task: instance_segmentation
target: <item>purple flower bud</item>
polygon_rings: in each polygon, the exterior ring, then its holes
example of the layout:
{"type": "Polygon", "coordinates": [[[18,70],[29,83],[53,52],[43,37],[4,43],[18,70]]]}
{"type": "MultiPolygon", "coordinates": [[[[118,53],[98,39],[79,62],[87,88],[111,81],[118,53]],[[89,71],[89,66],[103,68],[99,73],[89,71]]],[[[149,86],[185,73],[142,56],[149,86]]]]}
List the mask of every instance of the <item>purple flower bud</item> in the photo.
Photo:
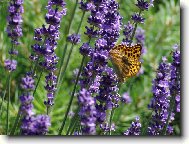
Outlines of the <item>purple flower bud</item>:
{"type": "Polygon", "coordinates": [[[141,122],[140,124],[139,119],[141,118],[137,117],[136,116],[135,121],[133,121],[130,128],[128,128],[128,130],[124,132],[124,135],[140,135],[141,131],[141,122]]]}
{"type": "Polygon", "coordinates": [[[27,90],[27,91],[34,90],[35,86],[34,84],[35,82],[33,78],[31,76],[27,75],[26,76],[22,78],[22,80],[21,85],[22,89],[27,90]]]}
{"type": "Polygon", "coordinates": [[[127,104],[130,103],[131,103],[131,98],[127,92],[123,94],[121,100],[122,102],[127,104]]]}
{"type": "Polygon", "coordinates": [[[136,13],[132,15],[131,19],[136,23],[144,23],[145,18],[142,17],[138,14],[136,13]]]}
{"type": "Polygon", "coordinates": [[[15,70],[17,65],[17,61],[15,60],[6,59],[4,62],[5,69],[9,71],[10,72],[14,71],[15,70]]]}
{"type": "Polygon", "coordinates": [[[93,3],[91,2],[83,2],[83,0],[80,2],[80,9],[84,11],[90,11],[94,10],[95,7],[93,3]]]}
{"type": "Polygon", "coordinates": [[[138,3],[136,5],[139,9],[143,11],[144,10],[148,10],[149,6],[149,3],[143,0],[137,0],[138,3]]]}
{"type": "Polygon", "coordinates": [[[89,56],[91,51],[91,48],[88,43],[83,43],[83,44],[80,48],[80,53],[84,56],[89,56]]]}
{"type": "Polygon", "coordinates": [[[80,40],[80,35],[75,34],[71,34],[73,35],[68,36],[67,40],[73,44],[75,45],[80,43],[81,39],[80,40]]]}

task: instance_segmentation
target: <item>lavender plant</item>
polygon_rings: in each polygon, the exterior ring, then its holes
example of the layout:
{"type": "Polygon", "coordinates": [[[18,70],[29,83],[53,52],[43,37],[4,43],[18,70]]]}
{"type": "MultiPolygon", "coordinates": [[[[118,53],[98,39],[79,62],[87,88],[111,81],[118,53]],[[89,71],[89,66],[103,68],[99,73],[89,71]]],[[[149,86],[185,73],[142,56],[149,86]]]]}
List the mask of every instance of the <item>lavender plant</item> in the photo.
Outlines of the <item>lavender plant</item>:
{"type": "Polygon", "coordinates": [[[149,125],[148,130],[148,134],[151,135],[162,135],[166,134],[171,135],[173,132],[173,128],[170,124],[175,118],[175,112],[180,112],[180,71],[180,53],[177,49],[173,54],[173,60],[172,64],[166,62],[167,58],[163,57],[163,61],[164,62],[160,63],[156,78],[153,82],[153,90],[152,88],[153,93],[153,97],[149,106],[149,108],[153,110],[154,112],[152,115],[152,119],[149,125]]]}
{"type": "Polygon", "coordinates": [[[170,51],[163,41],[167,41],[171,38],[169,45],[176,41],[178,37],[176,29],[179,24],[175,22],[177,20],[178,8],[177,4],[170,1],[158,3],[153,0],[139,0],[127,1],[105,0],[78,0],[74,1],[60,0],[36,1],[11,0],[7,2],[0,2],[0,9],[9,9],[7,14],[3,10],[0,19],[3,25],[0,25],[0,57],[4,62],[0,64],[0,110],[0,134],[15,135],[124,135],[133,136],[146,135],[150,136],[155,135],[179,135],[180,133],[180,87],[180,55],[179,46],[175,44],[171,59],[170,51]],[[129,46],[139,43],[142,47],[141,70],[136,77],[129,79],[123,85],[118,81],[118,77],[111,64],[109,51],[120,43],[129,46]],[[6,29],[8,36],[11,40],[11,45],[7,43],[3,33],[7,15],[8,25],[6,29]],[[4,51],[1,46],[6,47],[10,47],[9,54],[9,58],[3,55],[4,51]],[[5,70],[8,75],[6,79],[2,75],[5,70]],[[158,17],[164,14],[166,21],[158,17]],[[163,32],[161,35],[157,33],[160,31],[162,26],[163,32]],[[41,19],[41,14],[45,14],[45,19],[41,19]],[[160,64],[157,61],[164,55],[160,64]],[[154,77],[153,84],[151,92],[151,81],[154,77]],[[172,34],[165,33],[172,29],[172,34]],[[23,36],[21,44],[19,38],[23,36]],[[168,16],[171,13],[174,18],[168,16]],[[31,50],[27,50],[31,44],[31,50]],[[24,13],[23,7],[27,9],[24,13]],[[156,76],[154,79],[155,74],[154,69],[156,70],[156,76]],[[170,13],[166,13],[169,8],[170,13]],[[159,20],[159,25],[155,24],[159,20]],[[71,78],[71,73],[75,74],[71,78]],[[150,105],[149,102],[152,94],[150,105]],[[17,49],[18,45],[21,49],[17,49]],[[155,65],[159,65],[158,69],[155,65]],[[158,49],[155,49],[157,44],[158,49]]]}

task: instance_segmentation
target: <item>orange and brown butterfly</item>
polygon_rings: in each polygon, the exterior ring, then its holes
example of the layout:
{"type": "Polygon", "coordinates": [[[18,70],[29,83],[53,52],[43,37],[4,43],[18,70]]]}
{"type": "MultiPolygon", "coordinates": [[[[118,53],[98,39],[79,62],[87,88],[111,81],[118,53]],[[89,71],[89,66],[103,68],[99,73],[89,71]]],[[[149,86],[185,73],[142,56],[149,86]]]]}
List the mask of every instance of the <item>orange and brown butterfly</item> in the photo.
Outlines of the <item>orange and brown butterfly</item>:
{"type": "Polygon", "coordinates": [[[111,60],[115,68],[118,78],[120,82],[124,82],[129,78],[136,75],[139,71],[141,67],[141,62],[139,61],[140,59],[142,47],[140,44],[137,44],[133,46],[127,46],[123,44],[118,44],[120,45],[117,45],[113,48],[109,52],[111,60]]]}

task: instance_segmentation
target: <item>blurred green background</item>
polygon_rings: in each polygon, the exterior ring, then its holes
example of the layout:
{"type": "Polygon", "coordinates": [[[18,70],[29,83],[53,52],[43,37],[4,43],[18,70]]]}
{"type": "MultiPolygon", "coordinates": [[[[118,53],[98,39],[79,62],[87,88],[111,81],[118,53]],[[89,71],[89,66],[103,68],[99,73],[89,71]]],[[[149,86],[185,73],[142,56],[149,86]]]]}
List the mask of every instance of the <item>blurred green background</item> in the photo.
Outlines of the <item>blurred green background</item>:
{"type": "MultiPolygon", "coordinates": [[[[127,91],[133,100],[130,104],[120,104],[120,107],[116,111],[113,121],[116,125],[116,131],[114,134],[120,135],[125,130],[129,127],[131,122],[137,115],[141,117],[142,122],[145,122],[147,118],[149,118],[151,112],[147,107],[152,96],[151,89],[152,85],[152,81],[155,76],[158,65],[161,60],[162,56],[167,56],[169,61],[171,61],[171,52],[174,44],[180,44],[180,5],[178,0],[169,0],[165,1],[161,0],[155,0],[154,7],[151,7],[148,11],[144,11],[145,23],[138,25],[145,30],[145,45],[147,49],[147,53],[142,56],[143,61],[142,66],[144,73],[136,77],[131,78],[125,83],[121,85],[120,95],[127,91]]],[[[10,127],[12,127],[15,118],[20,104],[19,99],[20,93],[19,86],[21,78],[30,68],[31,64],[28,58],[31,52],[31,45],[34,44],[33,37],[35,28],[41,27],[45,22],[44,18],[46,11],[45,7],[47,4],[47,0],[25,0],[24,5],[25,11],[23,15],[23,36],[20,40],[22,44],[18,46],[19,54],[17,58],[18,62],[17,70],[14,72],[11,84],[11,90],[10,127]]],[[[81,43],[74,47],[68,67],[59,93],[55,99],[55,104],[50,114],[52,124],[49,130],[49,134],[53,135],[57,134],[59,127],[64,116],[73,87],[73,71],[77,68],[79,68],[82,56],[79,53],[79,48],[83,42],[87,42],[87,38],[84,34],[86,24],[89,13],[87,13],[82,24],[80,32],[81,36],[81,43]]],[[[7,22],[6,22],[8,2],[7,0],[0,0],[0,79],[0,96],[2,96],[5,88],[5,83],[8,73],[4,70],[3,63],[5,59],[9,57],[8,51],[11,47],[10,40],[7,36],[6,29],[7,22]]],[[[75,3],[75,0],[65,0],[67,4],[67,15],[63,17],[60,30],[60,38],[56,52],[59,57],[61,57],[63,51],[66,38],[65,32],[68,26],[75,3]]],[[[44,104],[44,99],[46,99],[46,93],[44,89],[45,82],[44,81],[44,73],[36,93],[34,101],[34,111],[38,114],[46,114],[46,108],[44,104]]],[[[136,0],[118,0],[120,7],[120,13],[123,18],[123,24],[126,24],[133,12],[138,11],[135,5],[136,0]]],[[[70,32],[71,34],[76,32],[82,13],[78,5],[70,32]]],[[[5,118],[6,100],[3,108],[2,121],[0,121],[0,134],[4,132],[6,122],[5,118]]],[[[175,135],[180,135],[180,118],[177,114],[174,123],[175,135]]],[[[71,108],[74,112],[77,108],[77,99],[75,96],[74,102],[71,108]]],[[[118,43],[123,39],[122,31],[118,43]]],[[[68,126],[70,117],[66,123],[66,127],[68,126]]],[[[67,54],[71,46],[69,43],[67,54]]],[[[61,133],[65,135],[65,132],[61,133]]]]}

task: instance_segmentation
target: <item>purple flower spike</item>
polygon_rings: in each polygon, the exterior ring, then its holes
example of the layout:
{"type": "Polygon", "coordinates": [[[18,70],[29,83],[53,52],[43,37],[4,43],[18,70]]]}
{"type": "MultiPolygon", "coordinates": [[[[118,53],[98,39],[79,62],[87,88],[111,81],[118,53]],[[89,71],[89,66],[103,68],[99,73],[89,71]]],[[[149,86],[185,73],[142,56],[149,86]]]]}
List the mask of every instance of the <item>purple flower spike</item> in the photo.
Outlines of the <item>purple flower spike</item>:
{"type": "Polygon", "coordinates": [[[173,61],[170,65],[167,61],[166,57],[163,57],[162,60],[163,61],[159,66],[156,78],[153,82],[153,90],[152,88],[153,93],[153,97],[149,106],[154,112],[152,116],[152,119],[148,128],[148,134],[151,135],[162,135],[166,130],[166,134],[170,135],[173,133],[173,129],[170,125],[170,123],[174,120],[175,112],[180,112],[180,51],[176,50],[173,54],[173,61]],[[176,109],[169,109],[172,108],[172,105],[175,105],[176,109]]]}
{"type": "Polygon", "coordinates": [[[111,124],[111,128],[110,128],[108,123],[104,123],[100,125],[100,128],[105,132],[109,132],[111,129],[111,131],[115,131],[116,129],[116,127],[114,123],[111,124]]]}
{"type": "Polygon", "coordinates": [[[175,98],[176,108],[176,112],[180,112],[180,76],[181,78],[180,73],[180,51],[176,49],[173,53],[173,61],[171,65],[171,76],[169,84],[171,95],[172,96],[176,97],[175,98]]]}
{"type": "Polygon", "coordinates": [[[48,128],[51,124],[50,125],[50,120],[49,116],[45,115],[39,115],[35,116],[27,116],[23,119],[22,120],[22,126],[21,124],[22,134],[25,135],[45,135],[48,130],[48,128]]]}
{"type": "Polygon", "coordinates": [[[11,39],[11,42],[14,44],[18,45],[19,44],[18,39],[18,38],[22,36],[22,30],[21,25],[23,21],[22,18],[21,14],[24,12],[24,9],[22,5],[24,1],[25,0],[10,0],[9,6],[8,10],[9,14],[7,19],[8,23],[7,29],[8,37],[12,38],[11,39]]]}
{"type": "Polygon", "coordinates": [[[94,135],[96,132],[96,112],[95,103],[96,103],[93,97],[91,97],[91,95],[86,89],[82,89],[79,94],[78,96],[78,100],[80,104],[81,107],[80,110],[79,114],[81,118],[82,131],[84,135],[94,135]]]}
{"type": "Polygon", "coordinates": [[[95,9],[91,10],[91,14],[88,19],[89,26],[87,26],[85,34],[90,38],[97,38],[94,45],[94,48],[88,45],[88,43],[84,43],[80,48],[80,53],[85,56],[88,56],[90,60],[83,69],[79,83],[81,86],[80,92],[82,92],[84,88],[90,95],[94,97],[96,101],[95,106],[97,114],[96,115],[96,119],[99,125],[104,123],[106,119],[106,111],[118,107],[118,103],[120,99],[118,92],[118,81],[117,77],[112,68],[108,67],[109,52],[114,46],[119,37],[121,26],[121,22],[122,18],[118,11],[118,3],[113,0],[111,1],[100,1],[92,0],[95,9]]]}

